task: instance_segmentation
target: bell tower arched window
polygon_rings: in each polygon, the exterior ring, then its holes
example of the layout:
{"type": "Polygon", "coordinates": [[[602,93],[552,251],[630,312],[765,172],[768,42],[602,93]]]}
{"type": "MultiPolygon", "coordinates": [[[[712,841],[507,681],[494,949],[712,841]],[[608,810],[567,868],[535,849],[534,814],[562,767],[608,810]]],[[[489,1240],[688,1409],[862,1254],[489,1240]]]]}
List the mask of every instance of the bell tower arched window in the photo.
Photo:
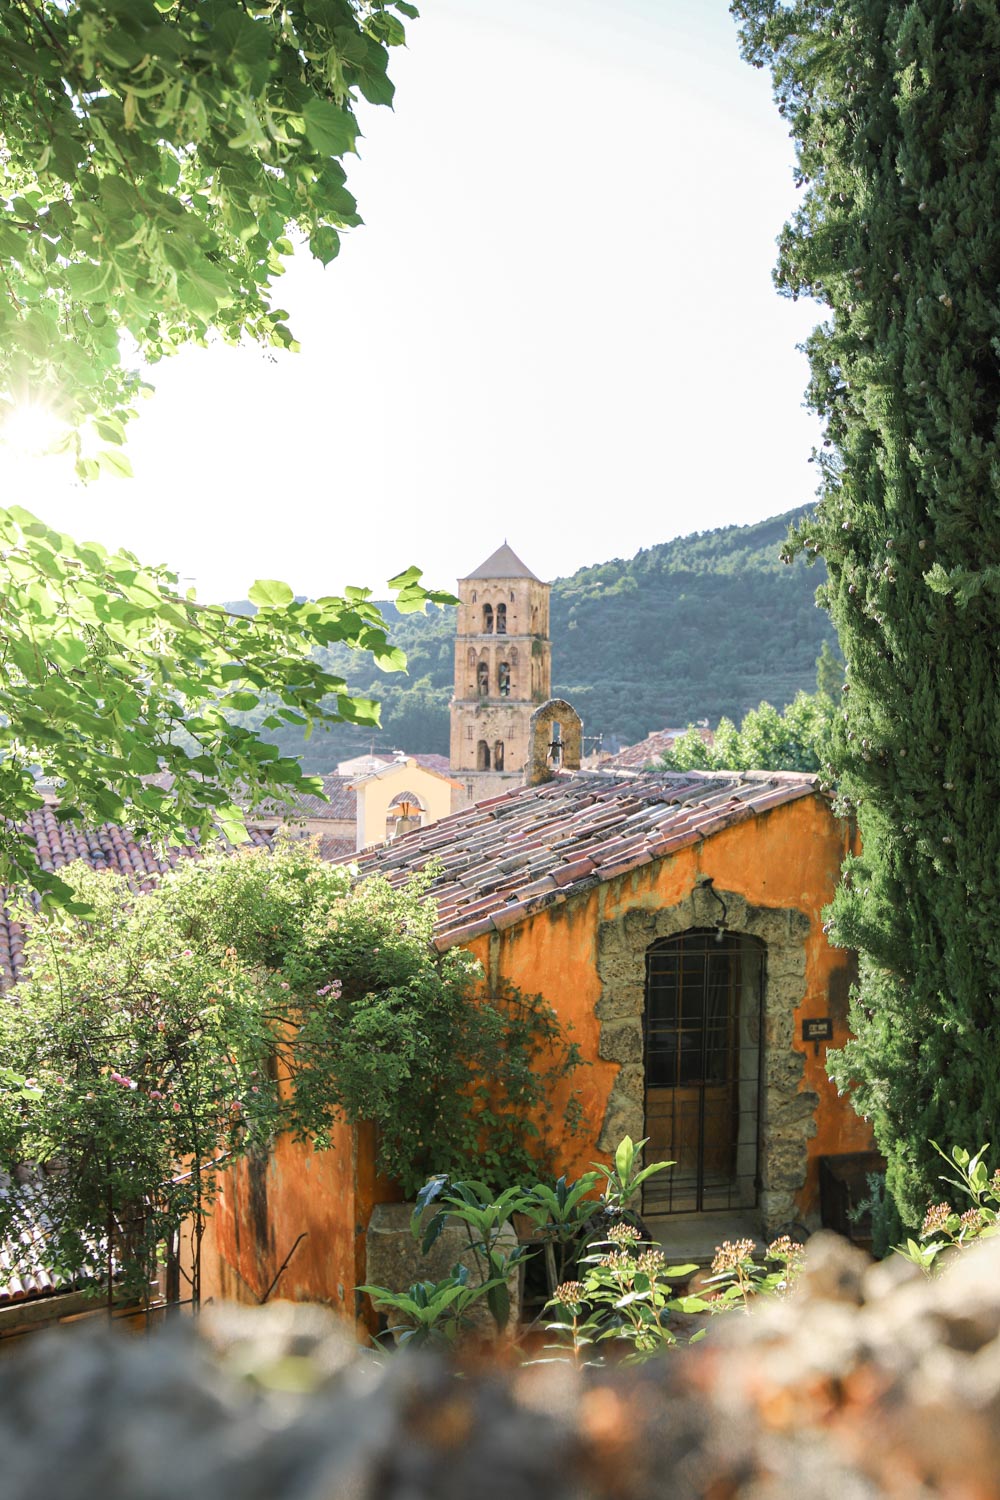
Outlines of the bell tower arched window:
{"type": "Polygon", "coordinates": [[[477,747],[477,770],[483,771],[491,768],[491,761],[489,745],[485,740],[479,740],[477,747]]]}
{"type": "Polygon", "coordinates": [[[483,633],[492,633],[494,628],[494,618],[493,609],[490,604],[484,604],[482,612],[482,625],[483,633]]]}
{"type": "Polygon", "coordinates": [[[477,672],[477,677],[478,693],[480,697],[485,697],[489,696],[489,666],[487,661],[482,660],[478,663],[477,672]]]}
{"type": "Polygon", "coordinates": [[[506,607],[506,603],[498,603],[496,610],[496,634],[506,634],[507,630],[506,607]]]}
{"type": "Polygon", "coordinates": [[[500,771],[504,770],[504,744],[503,740],[496,740],[494,747],[494,754],[493,758],[495,770],[500,771]]]}
{"type": "Polygon", "coordinates": [[[510,678],[510,665],[506,662],[501,662],[498,667],[498,690],[499,696],[504,697],[510,696],[511,685],[510,678]]]}

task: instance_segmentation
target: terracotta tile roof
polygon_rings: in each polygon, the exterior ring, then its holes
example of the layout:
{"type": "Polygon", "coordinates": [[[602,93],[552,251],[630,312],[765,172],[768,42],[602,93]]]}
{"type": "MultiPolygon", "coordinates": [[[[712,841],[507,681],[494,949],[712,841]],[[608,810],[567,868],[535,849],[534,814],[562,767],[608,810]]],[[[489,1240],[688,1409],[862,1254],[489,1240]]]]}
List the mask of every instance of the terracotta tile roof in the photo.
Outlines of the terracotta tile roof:
{"type": "Polygon", "coordinates": [[[321,858],[334,862],[342,862],[346,859],[352,859],[356,852],[356,841],[352,839],[344,839],[328,836],[320,836],[318,848],[321,858]]]}
{"type": "Polygon", "coordinates": [[[275,803],[271,809],[276,816],[298,816],[313,819],[328,819],[336,821],[355,820],[357,815],[356,776],[333,772],[321,777],[326,801],[314,794],[303,794],[290,797],[287,803],[281,804],[275,803]]]}
{"type": "MultiPolygon", "coordinates": [[[[624,747],[617,752],[601,760],[601,769],[623,769],[642,770],[652,763],[656,763],[662,755],[672,748],[677,738],[687,731],[681,729],[666,729],[652,731],[646,738],[634,745],[624,747]]],[[[715,740],[712,732],[706,729],[697,729],[707,746],[715,740]]]]}
{"type": "MultiPolygon", "coordinates": [[[[0,1241],[0,1308],[19,1302],[33,1300],[71,1289],[76,1283],[74,1278],[60,1276],[51,1269],[52,1257],[48,1249],[52,1233],[44,1192],[43,1178],[20,1185],[16,1190],[13,1235],[6,1241],[0,1241]]],[[[10,1179],[0,1173],[0,1199],[7,1198],[11,1189],[10,1179]]]]}
{"type": "Polygon", "coordinates": [[[431,753],[415,754],[409,757],[423,767],[439,774],[450,777],[451,773],[450,761],[448,756],[431,753]]]}
{"type": "MultiPolygon", "coordinates": [[[[94,830],[85,830],[74,824],[57,821],[53,807],[48,805],[33,812],[23,826],[34,842],[41,867],[47,871],[57,871],[76,859],[81,859],[95,870],[114,870],[123,875],[138,889],[147,889],[156,876],[172,868],[183,858],[199,858],[203,850],[195,839],[188,845],[166,849],[159,855],[149,843],[137,841],[128,829],[112,824],[104,824],[94,830]]],[[[24,931],[21,925],[9,917],[5,905],[7,890],[0,885],[0,992],[16,980],[23,966],[24,931]]],[[[250,829],[250,841],[253,846],[269,846],[270,840],[258,831],[250,829]]],[[[231,848],[224,840],[220,840],[220,847],[231,848]]]]}
{"type": "Polygon", "coordinates": [[[357,856],[362,875],[383,874],[395,885],[434,860],[442,867],[429,892],[438,904],[436,943],[442,949],[488,931],[501,930],[542,909],[773,808],[817,792],[816,777],[788,772],[700,772],[631,774],[626,772],[584,771],[565,774],[542,786],[516,789],[474,805],[426,827],[408,832],[392,843],[357,856]]]}

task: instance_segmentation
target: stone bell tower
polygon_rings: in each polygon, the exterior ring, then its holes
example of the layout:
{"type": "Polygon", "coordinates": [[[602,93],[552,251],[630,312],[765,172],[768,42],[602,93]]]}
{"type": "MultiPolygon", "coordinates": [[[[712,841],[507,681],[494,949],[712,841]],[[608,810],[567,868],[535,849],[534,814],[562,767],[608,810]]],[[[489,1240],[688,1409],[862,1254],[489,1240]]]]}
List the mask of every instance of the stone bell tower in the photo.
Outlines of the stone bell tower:
{"type": "Polygon", "coordinates": [[[549,585],[538,580],[505,542],[479,568],[458,582],[459,602],[455,648],[454,696],[451,705],[450,774],[464,785],[469,801],[479,801],[519,785],[530,748],[530,720],[535,709],[551,697],[551,646],[549,638],[549,585]]]}

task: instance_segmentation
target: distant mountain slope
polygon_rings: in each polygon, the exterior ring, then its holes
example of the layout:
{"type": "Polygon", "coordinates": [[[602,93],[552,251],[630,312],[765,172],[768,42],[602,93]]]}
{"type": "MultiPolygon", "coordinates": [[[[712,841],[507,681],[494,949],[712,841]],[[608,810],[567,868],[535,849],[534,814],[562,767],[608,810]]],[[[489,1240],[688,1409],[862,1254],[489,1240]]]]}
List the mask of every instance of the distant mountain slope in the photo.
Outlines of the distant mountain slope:
{"type": "MultiPolygon", "coordinates": [[[[555,581],[552,595],[553,691],[570,699],[583,717],[586,736],[604,734],[606,744],[637,742],[653,729],[728,716],[736,720],[765,698],[780,709],[800,690],[815,687],[815,662],[825,639],[834,640],[829,618],[814,605],[815,589],[826,577],[821,564],[809,569],[800,559],[789,568],[778,560],[781,544],[800,509],[754,525],[693,534],[643,550],[627,562],[618,558],[555,581]]],[[[357,691],[381,700],[383,709],[378,743],[420,752],[447,753],[455,620],[451,610],[403,617],[384,605],[394,641],[408,653],[409,673],[405,677],[362,668],[347,650],[330,650],[329,659],[357,691]]],[[[290,730],[279,736],[283,751],[301,754],[308,770],[325,770],[371,741],[371,734],[344,725],[305,743],[290,730]]],[[[518,542],[530,563],[530,537],[518,542]]]]}

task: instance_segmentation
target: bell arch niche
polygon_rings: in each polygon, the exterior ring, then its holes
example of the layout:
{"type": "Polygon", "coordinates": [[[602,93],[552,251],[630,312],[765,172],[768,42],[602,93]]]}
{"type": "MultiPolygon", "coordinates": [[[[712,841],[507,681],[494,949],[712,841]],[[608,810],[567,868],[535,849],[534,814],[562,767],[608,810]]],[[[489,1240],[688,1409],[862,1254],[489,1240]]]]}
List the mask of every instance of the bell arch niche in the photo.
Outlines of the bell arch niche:
{"type": "Polygon", "coordinates": [[[424,824],[427,810],[424,801],[416,794],[408,789],[395,796],[389,804],[386,820],[386,839],[390,840],[424,824]]]}
{"type": "Polygon", "coordinates": [[[570,704],[561,699],[550,699],[533,712],[529,721],[529,753],[527,777],[528,784],[535,785],[551,779],[557,770],[578,770],[580,766],[582,743],[582,721],[570,704]]]}
{"type": "MultiPolygon", "coordinates": [[[[719,890],[727,910],[723,944],[739,955],[746,987],[739,1035],[752,1050],[756,1028],[757,1087],[756,1144],[736,1125],[729,1148],[737,1165],[733,1176],[744,1180],[749,1172],[748,1157],[753,1153],[756,1207],[766,1234],[772,1235],[797,1218],[796,1196],[805,1184],[808,1142],[815,1133],[816,1093],[801,1088],[805,1058],[794,1046],[794,1017],[806,994],[806,941],[810,930],[809,919],[799,910],[754,907],[738,892],[719,890]],[[747,981],[748,959],[757,967],[747,981]]],[[[696,933],[713,943],[720,908],[713,892],[699,884],[677,905],[656,909],[636,908],[598,925],[597,969],[602,991],[594,1011],[600,1024],[598,1057],[618,1065],[597,1146],[611,1153],[626,1133],[639,1140],[650,1132],[653,1100],[647,1100],[647,954],[664,951],[662,941],[696,933]]],[[[644,1210],[651,1213],[698,1211],[690,1204],[663,1202],[660,1188],[660,1203],[651,1196],[644,1210]]],[[[712,1196],[702,1193],[702,1212],[713,1211],[712,1196]]],[[[742,1102],[749,1104],[750,1078],[742,1084],[742,1102]]],[[[648,1155],[645,1159],[670,1159],[675,1153],[648,1155]]],[[[737,1108],[741,1105],[737,1078],[737,1108]]]]}

